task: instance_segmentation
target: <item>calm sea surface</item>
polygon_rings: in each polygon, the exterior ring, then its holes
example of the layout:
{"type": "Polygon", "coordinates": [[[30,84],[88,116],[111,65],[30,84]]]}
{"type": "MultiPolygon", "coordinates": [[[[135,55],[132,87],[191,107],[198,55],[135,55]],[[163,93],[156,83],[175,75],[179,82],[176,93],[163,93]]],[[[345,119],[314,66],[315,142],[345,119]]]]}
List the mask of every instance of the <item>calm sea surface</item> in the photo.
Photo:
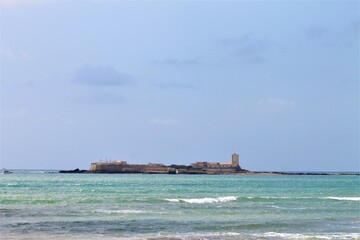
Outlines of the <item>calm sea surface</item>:
{"type": "Polygon", "coordinates": [[[0,239],[175,239],[360,239],[360,176],[259,176],[219,175],[215,176],[203,175],[143,175],[71,174],[18,172],[11,174],[1,174],[0,179],[0,239]]]}

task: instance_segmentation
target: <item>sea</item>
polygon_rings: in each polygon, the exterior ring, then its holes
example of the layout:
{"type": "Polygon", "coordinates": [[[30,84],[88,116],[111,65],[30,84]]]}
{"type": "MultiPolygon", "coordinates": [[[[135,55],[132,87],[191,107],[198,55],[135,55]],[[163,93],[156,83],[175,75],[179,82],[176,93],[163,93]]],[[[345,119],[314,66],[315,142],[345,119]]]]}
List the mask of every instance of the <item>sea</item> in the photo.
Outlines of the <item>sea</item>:
{"type": "Polygon", "coordinates": [[[326,175],[315,176],[281,175],[159,175],[137,174],[65,174],[43,171],[14,171],[13,174],[0,174],[0,239],[81,239],[85,240],[102,239],[149,239],[153,240],[188,239],[196,240],[229,239],[360,239],[360,176],[326,175]]]}

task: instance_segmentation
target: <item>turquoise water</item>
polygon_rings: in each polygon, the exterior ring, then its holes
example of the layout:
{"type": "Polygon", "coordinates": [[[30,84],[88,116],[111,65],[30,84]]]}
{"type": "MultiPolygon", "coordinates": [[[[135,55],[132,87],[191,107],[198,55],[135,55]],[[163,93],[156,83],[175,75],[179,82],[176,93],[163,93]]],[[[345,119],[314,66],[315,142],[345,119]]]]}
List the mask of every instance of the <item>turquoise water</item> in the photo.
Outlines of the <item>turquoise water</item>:
{"type": "Polygon", "coordinates": [[[360,239],[360,176],[287,176],[193,175],[145,175],[28,173],[1,174],[0,179],[0,239],[174,239],[360,239]]]}

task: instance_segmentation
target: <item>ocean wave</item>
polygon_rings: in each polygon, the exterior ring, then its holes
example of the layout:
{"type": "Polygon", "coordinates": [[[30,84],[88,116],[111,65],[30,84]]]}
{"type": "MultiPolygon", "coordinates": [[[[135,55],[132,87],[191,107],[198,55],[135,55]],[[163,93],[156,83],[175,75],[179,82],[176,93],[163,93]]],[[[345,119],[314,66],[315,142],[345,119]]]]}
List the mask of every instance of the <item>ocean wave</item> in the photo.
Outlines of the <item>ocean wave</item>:
{"type": "Polygon", "coordinates": [[[323,239],[358,239],[360,236],[360,234],[356,233],[351,233],[339,234],[333,233],[335,234],[326,234],[322,235],[318,234],[313,235],[296,233],[284,233],[270,232],[266,232],[268,233],[260,234],[254,234],[254,236],[270,238],[271,240],[272,238],[279,239],[323,239]]]}
{"type": "Polygon", "coordinates": [[[289,199],[293,200],[308,199],[329,199],[343,201],[360,201],[360,197],[309,197],[291,197],[269,196],[263,196],[261,197],[241,197],[240,200],[241,198],[245,199],[262,200],[268,199],[272,200],[273,199],[289,199]]]}
{"type": "Polygon", "coordinates": [[[226,196],[226,197],[208,198],[198,198],[184,199],[186,198],[180,199],[165,199],[166,201],[173,202],[177,202],[194,203],[198,204],[207,203],[212,203],[225,202],[236,201],[237,199],[237,197],[233,196],[226,196]]]}
{"type": "Polygon", "coordinates": [[[232,196],[225,196],[227,197],[207,198],[184,198],[164,199],[169,202],[179,203],[177,202],[194,203],[210,203],[227,202],[239,200],[249,200],[258,201],[265,200],[286,199],[290,199],[294,200],[301,199],[328,199],[342,201],[360,201],[360,197],[282,197],[278,196],[274,197],[270,196],[263,196],[259,197],[247,196],[238,197],[232,196]]]}
{"type": "Polygon", "coordinates": [[[232,232],[222,233],[224,232],[216,232],[212,233],[193,233],[179,234],[171,235],[173,234],[165,235],[151,235],[135,236],[132,238],[127,238],[125,239],[138,240],[144,240],[148,239],[155,240],[167,240],[171,239],[176,240],[218,240],[222,239],[233,240],[256,240],[261,239],[276,240],[285,239],[283,240],[292,239],[309,239],[318,240],[337,239],[342,240],[349,239],[359,239],[360,234],[356,233],[343,233],[325,234],[313,234],[291,233],[284,233],[272,232],[248,234],[244,233],[232,232]]]}
{"type": "Polygon", "coordinates": [[[138,210],[134,210],[130,209],[131,210],[95,210],[91,212],[94,213],[99,213],[116,214],[123,214],[140,213],[145,213],[145,211],[138,210]]]}
{"type": "Polygon", "coordinates": [[[325,199],[330,199],[342,201],[360,201],[360,197],[325,197],[325,199]]]}
{"type": "Polygon", "coordinates": [[[251,234],[231,232],[227,233],[217,232],[213,233],[196,233],[174,234],[165,234],[161,233],[153,234],[139,234],[131,236],[120,234],[113,235],[99,234],[92,234],[66,235],[52,234],[26,233],[9,235],[11,234],[5,233],[5,238],[14,240],[18,239],[39,240],[55,239],[64,240],[98,240],[107,239],[130,240],[204,240],[220,240],[224,239],[229,240],[251,240],[266,239],[270,240],[305,239],[319,240],[336,239],[342,240],[359,239],[360,233],[318,234],[283,233],[271,232],[255,234],[251,234]]]}
{"type": "Polygon", "coordinates": [[[296,196],[292,197],[278,196],[242,196],[244,197],[240,197],[240,199],[244,199],[257,200],[266,200],[287,199],[309,199],[313,197],[294,197],[296,196]]]}

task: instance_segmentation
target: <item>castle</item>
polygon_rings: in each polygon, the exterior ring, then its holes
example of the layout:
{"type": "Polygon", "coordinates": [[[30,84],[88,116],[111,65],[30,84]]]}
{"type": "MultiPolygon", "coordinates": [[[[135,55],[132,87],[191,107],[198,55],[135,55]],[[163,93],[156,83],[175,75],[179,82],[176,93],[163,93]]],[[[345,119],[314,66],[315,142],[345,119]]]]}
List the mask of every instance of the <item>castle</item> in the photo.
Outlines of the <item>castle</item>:
{"type": "Polygon", "coordinates": [[[97,173],[137,173],[160,174],[230,174],[242,171],[246,171],[240,167],[239,162],[239,155],[235,153],[231,155],[231,161],[223,163],[219,162],[198,162],[194,163],[189,166],[181,165],[173,165],[167,166],[163,164],[157,164],[153,163],[145,164],[129,164],[125,161],[118,160],[114,161],[99,162],[91,163],[90,172],[97,173]]]}
{"type": "Polygon", "coordinates": [[[233,155],[232,153],[231,161],[229,162],[224,163],[216,162],[197,162],[192,164],[193,167],[196,168],[207,168],[214,169],[212,168],[218,169],[222,169],[235,168],[240,167],[239,162],[239,155],[235,153],[233,155]]]}

